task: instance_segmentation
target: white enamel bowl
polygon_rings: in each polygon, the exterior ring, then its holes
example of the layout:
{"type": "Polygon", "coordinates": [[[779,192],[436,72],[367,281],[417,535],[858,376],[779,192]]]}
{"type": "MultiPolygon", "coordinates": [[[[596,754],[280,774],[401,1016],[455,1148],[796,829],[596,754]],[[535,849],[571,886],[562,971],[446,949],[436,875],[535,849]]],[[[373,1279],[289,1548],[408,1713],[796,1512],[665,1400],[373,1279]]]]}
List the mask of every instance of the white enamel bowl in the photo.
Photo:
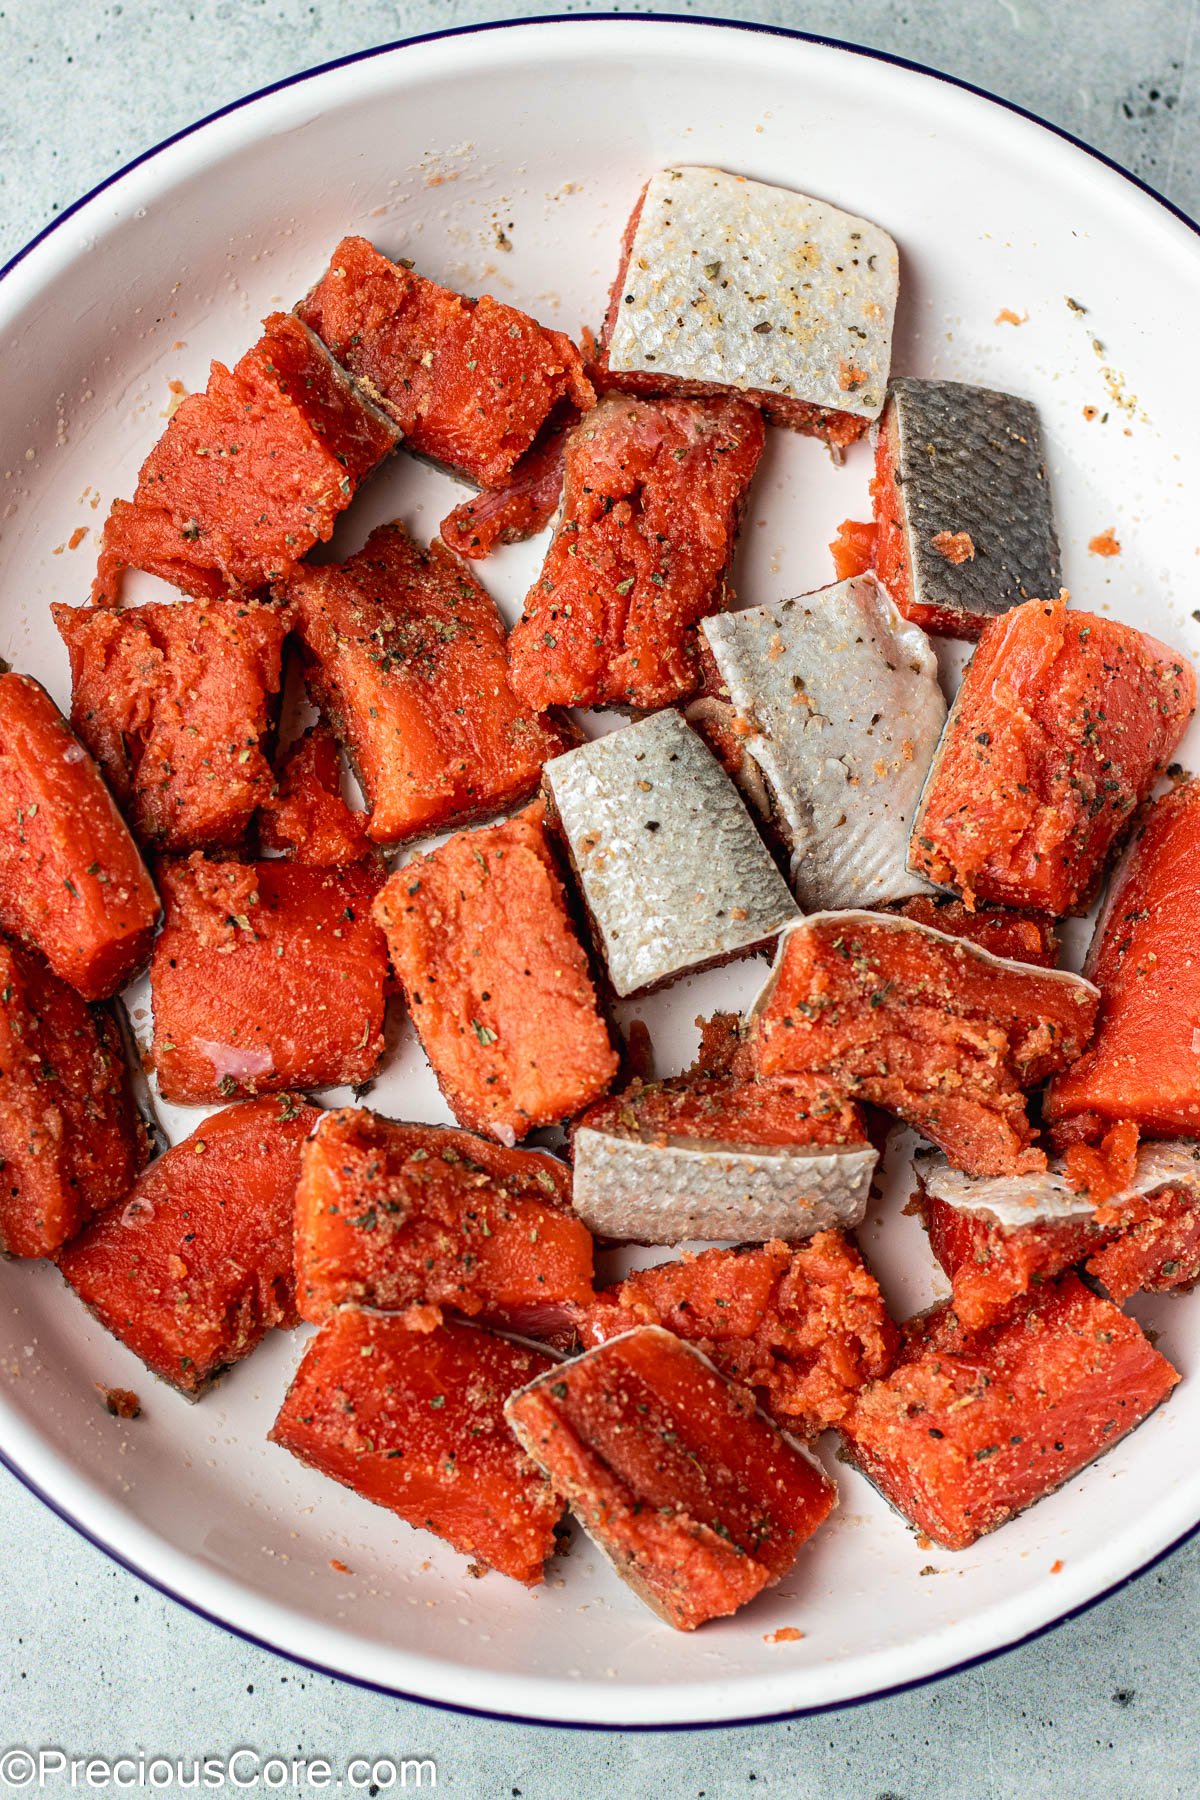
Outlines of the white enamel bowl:
{"type": "MultiPolygon", "coordinates": [[[[260,316],[304,292],[341,233],[359,230],[440,280],[509,297],[568,330],[599,322],[625,216],[646,174],[669,161],[705,161],[812,192],[881,222],[901,244],[903,276],[896,368],[1008,386],[1037,400],[1047,428],[1068,580],[1077,603],[1116,614],[1197,652],[1197,366],[1182,331],[1200,303],[1200,244],[1191,227],[1128,180],[1052,132],[968,90],[861,53],[748,29],[633,19],[534,23],[403,45],[309,75],[228,111],[134,165],[58,222],[0,281],[4,589],[0,652],[68,699],[66,662],[46,607],[85,598],[99,523],[161,428],[174,380],[202,386],[210,356],[231,360],[253,339],[260,316]],[[1115,526],[1120,558],[1089,555],[1088,539],[1115,526]]],[[[1083,1477],[962,1556],[925,1550],[862,1481],[835,1464],[842,1505],[781,1586],[732,1620],[678,1637],[645,1611],[582,1541],[533,1595],[495,1575],[472,1581],[457,1554],[300,1467],[264,1440],[301,1346],[279,1333],[195,1408],[157,1384],[86,1316],[49,1266],[0,1267],[0,1451],[14,1471],[97,1543],[170,1594],[247,1636],[343,1676],[446,1704],[535,1719],[629,1725],[746,1719],[847,1701],[937,1674],[1010,1644],[1087,1603],[1153,1559],[1200,1521],[1200,1294],[1144,1309],[1187,1378],[1166,1408],[1083,1477]],[[145,1416],[126,1425],[98,1406],[96,1380],[139,1389],[145,1416]],[[799,1642],[766,1641],[783,1624],[802,1629],[799,1642]]],[[[750,506],[736,576],[743,601],[773,600],[831,579],[827,543],[839,518],[866,514],[869,455],[861,445],[838,471],[817,443],[775,432],[750,506]]],[[[910,1311],[937,1291],[919,1227],[898,1215],[907,1187],[898,1146],[891,1192],[864,1236],[894,1307],[910,1311]]],[[[374,522],[399,513],[428,536],[457,492],[446,478],[401,456],[358,499],[339,541],[354,549],[374,522]]],[[[675,988],[646,1006],[664,1073],[688,1061],[696,1014],[749,998],[763,970],[754,962],[675,988]]],[[[372,1103],[397,1115],[447,1117],[407,1030],[372,1103]]],[[[504,551],[483,571],[511,618],[541,552],[538,545],[504,551]]]]}

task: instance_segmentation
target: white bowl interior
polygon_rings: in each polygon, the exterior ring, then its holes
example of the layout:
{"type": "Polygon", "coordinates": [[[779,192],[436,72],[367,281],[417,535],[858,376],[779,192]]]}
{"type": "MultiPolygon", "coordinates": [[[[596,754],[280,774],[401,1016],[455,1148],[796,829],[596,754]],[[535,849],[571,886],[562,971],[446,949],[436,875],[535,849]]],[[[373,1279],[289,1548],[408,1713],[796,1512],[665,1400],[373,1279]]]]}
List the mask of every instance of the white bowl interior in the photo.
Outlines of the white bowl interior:
{"type": "MultiPolygon", "coordinates": [[[[745,30],[629,20],[543,24],[400,48],[306,80],[213,123],[132,171],[64,223],[0,285],[4,592],[0,652],[68,700],[67,661],[46,611],[50,600],[83,601],[108,500],[129,490],[178,382],[201,387],[210,357],[233,361],[271,308],[290,305],[317,276],[338,236],[356,230],[445,282],[511,299],[569,331],[600,321],[624,218],[645,175],[668,161],[708,162],[815,193],[881,222],[901,243],[903,279],[895,368],[1007,386],[1038,401],[1048,435],[1067,579],[1075,599],[1199,652],[1196,524],[1185,498],[1196,477],[1197,372],[1181,333],[1200,291],[1200,247],[1190,231],[1125,181],[1049,133],[957,88],[861,56],[745,30]],[[1088,539],[1114,525],[1121,557],[1089,555],[1088,539]]],[[[302,1468],[264,1440],[301,1345],[278,1334],[195,1408],[158,1384],[86,1315],[49,1266],[0,1266],[0,1451],[60,1508],[153,1580],[239,1629],[332,1670],[433,1699],[525,1716],[619,1724],[740,1718],[844,1700],[934,1672],[1007,1643],[1080,1605],[1139,1566],[1200,1520],[1200,1383],[1184,1382],[1167,1407],[1080,1479],[964,1555],[924,1549],[865,1483],[830,1458],[842,1505],[781,1586],[735,1618],[682,1638],[647,1614],[580,1538],[533,1595],[495,1575],[476,1582],[449,1549],[302,1468]],[[137,1388],[145,1415],[126,1425],[102,1411],[96,1381],[137,1388]],[[802,1629],[800,1642],[768,1642],[780,1624],[802,1629]]],[[[734,578],[743,603],[773,600],[831,580],[828,541],[841,517],[868,517],[869,452],[860,444],[837,470],[818,443],[774,432],[748,513],[734,578]]],[[[889,1193],[862,1236],[895,1309],[908,1312],[939,1290],[921,1230],[898,1213],[908,1190],[903,1140],[891,1147],[889,1193]]],[[[349,551],[382,519],[400,515],[425,537],[462,492],[446,477],[401,456],[371,482],[338,532],[349,551]]],[[[696,979],[631,1009],[649,1019],[663,1073],[690,1060],[695,1015],[749,999],[764,970],[757,961],[696,979]]],[[[448,1117],[408,1026],[370,1103],[399,1117],[448,1117]]],[[[1193,1371],[1200,1295],[1136,1307],[1185,1376],[1193,1371]]],[[[502,551],[481,572],[511,620],[541,555],[540,543],[502,551]]],[[[175,1110],[167,1123],[180,1136],[199,1115],[175,1110]]]]}

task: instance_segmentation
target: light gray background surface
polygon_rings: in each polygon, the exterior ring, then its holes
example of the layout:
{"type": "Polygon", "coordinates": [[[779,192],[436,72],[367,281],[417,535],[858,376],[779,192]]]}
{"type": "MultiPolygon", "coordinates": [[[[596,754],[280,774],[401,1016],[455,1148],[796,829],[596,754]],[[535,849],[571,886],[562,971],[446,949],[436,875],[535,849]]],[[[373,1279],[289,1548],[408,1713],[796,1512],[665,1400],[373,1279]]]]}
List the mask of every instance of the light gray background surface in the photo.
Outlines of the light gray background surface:
{"type": "MultiPolygon", "coordinates": [[[[1005,1658],[913,1693],[809,1720],[709,1733],[596,1734],[511,1726],[452,1715],[358,1691],[246,1646],[160,1597],[108,1561],[0,1472],[0,1744],[54,1745],[81,1754],[220,1755],[242,1744],[287,1757],[433,1756],[440,1789],[475,1800],[727,1800],[727,1796],[787,1796],[789,1800],[1147,1800],[1200,1794],[1199,1545],[1191,1545],[1087,1615],[1005,1658]]],[[[0,261],[111,169],[207,111],[295,70],[390,39],[479,20],[613,8],[474,0],[124,0],[8,0],[0,11],[0,261]]],[[[965,77],[1073,131],[1134,171],[1194,215],[1200,214],[1200,88],[1193,66],[1197,0],[858,0],[853,9],[822,0],[679,1],[621,11],[715,12],[855,40],[965,77]]]]}

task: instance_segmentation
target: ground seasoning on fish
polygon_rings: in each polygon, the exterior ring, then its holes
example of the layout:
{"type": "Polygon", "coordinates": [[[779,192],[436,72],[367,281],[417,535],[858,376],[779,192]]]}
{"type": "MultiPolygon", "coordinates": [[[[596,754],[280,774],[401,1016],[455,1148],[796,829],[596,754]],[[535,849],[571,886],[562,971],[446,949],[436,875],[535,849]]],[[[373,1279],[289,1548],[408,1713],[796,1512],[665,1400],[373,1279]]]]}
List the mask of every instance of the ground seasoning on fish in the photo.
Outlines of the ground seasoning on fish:
{"type": "Polygon", "coordinates": [[[1002,961],[968,942],[893,915],[848,912],[814,915],[784,934],[772,975],[754,1007],[753,1018],[761,1069],[768,1074],[818,1073],[840,1090],[898,1115],[943,1149],[953,1165],[973,1175],[1023,1174],[1045,1168],[1045,1153],[1036,1147],[1023,1093],[1075,1060],[1093,1032],[1099,992],[1079,976],[1002,961]]]}
{"type": "Polygon", "coordinates": [[[230,1106],[209,1118],[155,1161],[136,1183],[58,1256],[59,1267],[71,1287],[101,1322],[156,1374],[191,1398],[199,1394],[226,1368],[248,1355],[271,1328],[290,1328],[297,1322],[292,1261],[292,1211],[301,1147],[319,1111],[290,1094],[230,1106]]]}
{"type": "Polygon", "coordinates": [[[764,446],[764,429],[760,412],[741,399],[642,401],[610,395],[569,432],[565,444],[563,508],[540,575],[526,597],[524,612],[509,641],[510,677],[515,690],[529,707],[622,705],[646,711],[693,694],[700,681],[696,623],[726,603],[725,581],[747,492],[764,446]]]}
{"type": "Polygon", "coordinates": [[[142,840],[162,851],[235,847],[243,840],[255,808],[270,794],[275,780],[263,744],[274,723],[280,689],[282,650],[289,623],[281,608],[245,601],[153,603],[127,609],[51,607],[72,662],[72,725],[97,760],[142,840]]]}
{"type": "Polygon", "coordinates": [[[959,891],[969,906],[980,901],[1034,908],[1058,915],[1086,910],[1111,854],[1126,835],[1157,774],[1182,737],[1196,701],[1195,672],[1180,654],[1135,629],[1099,615],[1070,611],[1063,598],[1025,603],[986,627],[966,672],[921,799],[910,845],[910,866],[936,884],[959,891]]]}
{"type": "Polygon", "coordinates": [[[389,414],[403,434],[405,448],[442,464],[489,489],[506,483],[554,410],[566,402],[584,411],[595,399],[578,350],[566,335],[543,327],[527,314],[486,295],[476,301],[438,285],[405,264],[388,260],[361,237],[347,237],[336,248],[327,271],[296,311],[339,361],[389,414]]]}
{"type": "Polygon", "coordinates": [[[744,1388],[730,1384],[693,1347],[656,1326],[642,1326],[547,1372],[510,1399],[504,1411],[512,1430],[634,1592],[677,1630],[693,1630],[709,1619],[730,1614],[787,1573],[801,1548],[835,1505],[836,1491],[823,1470],[780,1434],[754,1406],[744,1388]]]}
{"type": "Polygon", "coordinates": [[[374,531],[362,550],[348,562],[297,569],[285,589],[305,652],[309,687],[346,747],[371,809],[367,829],[375,843],[391,844],[494,813],[528,798],[536,788],[543,763],[573,741],[568,729],[519,701],[507,681],[504,629],[494,603],[470,570],[438,542],[423,550],[398,523],[374,531]]]}

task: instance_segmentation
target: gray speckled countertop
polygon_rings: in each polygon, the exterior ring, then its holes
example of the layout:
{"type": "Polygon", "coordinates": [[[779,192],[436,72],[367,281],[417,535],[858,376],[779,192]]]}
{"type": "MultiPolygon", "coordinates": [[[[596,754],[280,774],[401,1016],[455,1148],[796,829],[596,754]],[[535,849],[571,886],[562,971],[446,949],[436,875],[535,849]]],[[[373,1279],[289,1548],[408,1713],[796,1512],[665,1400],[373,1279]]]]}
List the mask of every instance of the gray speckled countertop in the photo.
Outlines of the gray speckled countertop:
{"type": "MultiPolygon", "coordinates": [[[[846,1800],[1118,1800],[1195,1795],[1200,1789],[1200,1681],[1194,1646],[1200,1603],[1200,1545],[1192,1544],[1088,1614],[1000,1660],[906,1695],[810,1720],[701,1734],[601,1734],[525,1728],[454,1716],[349,1688],[246,1646],[160,1597],[75,1536],[9,1477],[0,1475],[0,1744],[57,1745],[74,1754],[221,1754],[243,1744],[287,1757],[428,1756],[437,1760],[439,1789],[481,1800],[624,1800],[628,1797],[839,1796],[846,1800]]],[[[512,0],[185,0],[8,1],[0,12],[0,259],[114,167],[206,111],[291,71],[391,38],[472,21],[604,8],[512,0]]],[[[1069,129],[1130,168],[1191,213],[1200,212],[1200,96],[1192,62],[1197,0],[860,0],[852,10],[825,0],[675,1],[666,10],[755,19],[853,40],[961,75],[1069,129]]]]}

